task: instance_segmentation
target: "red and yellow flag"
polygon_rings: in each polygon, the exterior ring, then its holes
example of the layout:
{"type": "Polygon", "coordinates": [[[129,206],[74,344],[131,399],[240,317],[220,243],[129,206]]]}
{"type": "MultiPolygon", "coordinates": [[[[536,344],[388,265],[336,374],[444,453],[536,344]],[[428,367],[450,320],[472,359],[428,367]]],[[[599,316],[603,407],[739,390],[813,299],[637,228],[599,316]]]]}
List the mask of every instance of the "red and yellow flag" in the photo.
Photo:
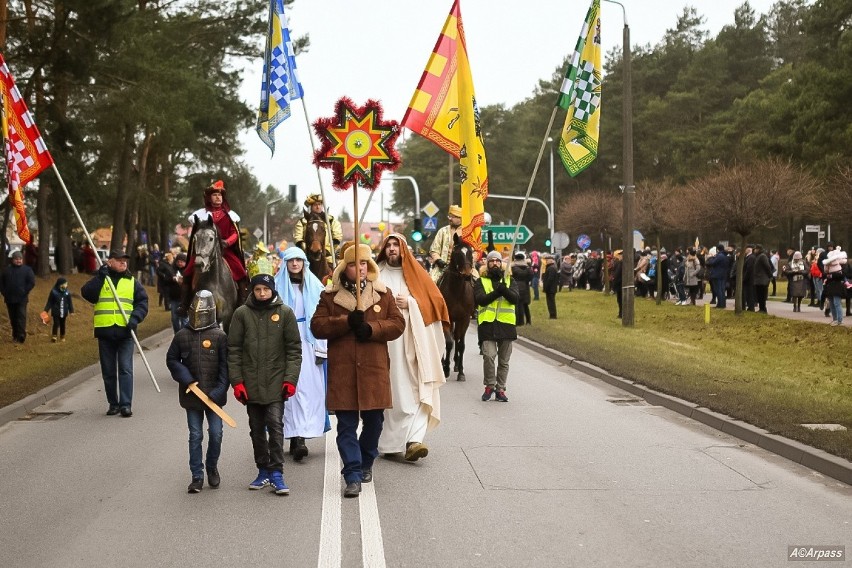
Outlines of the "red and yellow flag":
{"type": "Polygon", "coordinates": [[[462,237],[468,244],[477,250],[482,251],[481,227],[484,223],[484,202],[488,194],[488,182],[486,158],[479,109],[476,101],[459,4],[459,0],[455,0],[433,51],[401,124],[431,141],[443,150],[458,158],[461,179],[462,237]]]}
{"type": "Polygon", "coordinates": [[[33,241],[29,231],[23,197],[23,189],[27,183],[53,164],[53,160],[45,145],[29,111],[1,54],[0,56],[0,94],[3,108],[2,127],[5,146],[5,156],[9,181],[9,189],[10,201],[15,212],[16,226],[19,237],[28,244],[33,241]]]}

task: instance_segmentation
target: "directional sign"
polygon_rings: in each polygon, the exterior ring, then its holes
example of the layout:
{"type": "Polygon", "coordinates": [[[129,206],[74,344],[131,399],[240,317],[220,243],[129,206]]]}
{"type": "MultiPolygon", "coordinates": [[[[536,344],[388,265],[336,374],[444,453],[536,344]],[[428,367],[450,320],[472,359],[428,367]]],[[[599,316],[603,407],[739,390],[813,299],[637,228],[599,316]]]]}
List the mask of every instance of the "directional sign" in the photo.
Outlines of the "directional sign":
{"type": "Polygon", "coordinates": [[[428,202],[422,209],[425,214],[430,217],[434,217],[438,213],[439,209],[436,204],[432,201],[428,202]]]}
{"type": "Polygon", "coordinates": [[[525,244],[532,238],[533,234],[526,225],[484,225],[481,230],[483,243],[488,243],[488,231],[492,231],[494,244],[512,244],[515,233],[517,233],[517,244],[525,244]]]}
{"type": "Polygon", "coordinates": [[[591,244],[591,240],[589,236],[584,234],[580,234],[577,239],[577,244],[582,250],[586,250],[591,244]]]}
{"type": "Polygon", "coordinates": [[[806,225],[805,228],[805,232],[813,232],[818,233],[822,230],[820,225],[806,225]]]}
{"type": "Polygon", "coordinates": [[[438,221],[437,217],[431,216],[427,216],[423,221],[423,230],[428,231],[433,231],[437,230],[438,221]]]}

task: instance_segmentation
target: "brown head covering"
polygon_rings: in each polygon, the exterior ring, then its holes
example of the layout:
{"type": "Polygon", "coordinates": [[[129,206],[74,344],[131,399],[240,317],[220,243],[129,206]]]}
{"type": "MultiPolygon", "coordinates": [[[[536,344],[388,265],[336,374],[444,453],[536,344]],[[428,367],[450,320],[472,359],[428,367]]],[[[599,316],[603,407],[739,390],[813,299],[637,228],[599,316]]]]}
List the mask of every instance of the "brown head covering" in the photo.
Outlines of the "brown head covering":
{"type": "Polygon", "coordinates": [[[404,279],[412,295],[415,299],[420,309],[425,325],[429,325],[437,321],[441,321],[444,328],[449,330],[450,320],[445,300],[430,276],[418,262],[409,249],[405,237],[398,233],[390,233],[382,243],[376,262],[386,262],[385,249],[388,239],[396,238],[400,245],[401,263],[404,279]]]}

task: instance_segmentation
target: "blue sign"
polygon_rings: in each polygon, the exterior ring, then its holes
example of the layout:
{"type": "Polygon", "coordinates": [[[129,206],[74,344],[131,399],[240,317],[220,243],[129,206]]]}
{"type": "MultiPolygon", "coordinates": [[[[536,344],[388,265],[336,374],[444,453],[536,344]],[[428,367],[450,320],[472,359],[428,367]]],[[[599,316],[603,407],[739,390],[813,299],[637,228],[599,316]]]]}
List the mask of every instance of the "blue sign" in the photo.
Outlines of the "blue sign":
{"type": "Polygon", "coordinates": [[[437,230],[438,222],[437,217],[433,216],[426,216],[423,221],[423,229],[427,231],[433,231],[437,230]]]}
{"type": "Polygon", "coordinates": [[[584,234],[582,234],[577,237],[577,244],[582,250],[586,250],[591,244],[591,240],[589,236],[584,234]]]}

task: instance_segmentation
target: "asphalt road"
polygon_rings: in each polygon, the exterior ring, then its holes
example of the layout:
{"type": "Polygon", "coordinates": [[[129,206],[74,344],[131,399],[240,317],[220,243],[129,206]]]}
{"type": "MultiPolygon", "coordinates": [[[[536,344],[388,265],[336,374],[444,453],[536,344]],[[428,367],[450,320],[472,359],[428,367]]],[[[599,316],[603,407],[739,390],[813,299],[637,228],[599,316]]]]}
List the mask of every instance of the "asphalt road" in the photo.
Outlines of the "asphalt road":
{"type": "Polygon", "coordinates": [[[0,428],[0,566],[25,568],[235,566],[479,566],[746,567],[785,566],[790,545],[844,545],[852,553],[852,488],[660,407],[653,406],[517,346],[512,359],[507,403],[481,402],[481,363],[470,333],[465,383],[451,382],[442,387],[443,424],[427,438],[431,454],[416,464],[381,458],[374,467],[375,480],[357,500],[343,500],[334,438],[309,440],[310,456],[302,463],[285,462],[285,476],[292,492],[287,498],[246,488],[255,475],[245,410],[231,399],[225,409],[238,420],[238,429],[226,428],[221,468],[222,488],[189,496],[185,417],[164,364],[166,344],[147,353],[163,392],[156,394],[137,356],[134,418],[107,417],[100,377],[95,377],[40,408],[39,412],[69,412],[49,420],[14,421],[0,428]]]}

